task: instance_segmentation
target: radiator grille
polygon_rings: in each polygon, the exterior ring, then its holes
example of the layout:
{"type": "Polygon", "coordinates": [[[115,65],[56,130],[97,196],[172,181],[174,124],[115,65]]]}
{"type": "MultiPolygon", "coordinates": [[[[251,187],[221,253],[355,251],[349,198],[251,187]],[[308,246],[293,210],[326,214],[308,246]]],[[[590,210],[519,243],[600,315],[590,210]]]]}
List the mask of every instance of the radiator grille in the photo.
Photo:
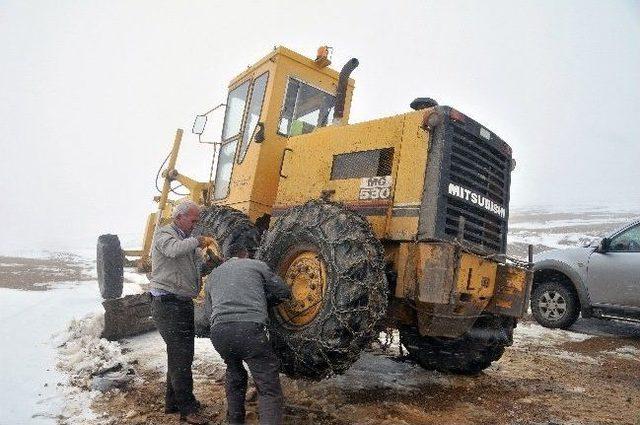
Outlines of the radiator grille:
{"type": "MultiPolygon", "coordinates": [[[[498,150],[484,139],[468,130],[465,126],[454,121],[450,128],[450,155],[448,163],[449,182],[464,187],[489,200],[506,208],[509,200],[509,189],[511,158],[498,150]]],[[[445,234],[457,237],[459,220],[461,216],[465,218],[465,228],[463,239],[479,246],[484,250],[496,253],[503,252],[506,241],[506,219],[482,207],[449,195],[446,202],[445,223],[445,234]]]]}

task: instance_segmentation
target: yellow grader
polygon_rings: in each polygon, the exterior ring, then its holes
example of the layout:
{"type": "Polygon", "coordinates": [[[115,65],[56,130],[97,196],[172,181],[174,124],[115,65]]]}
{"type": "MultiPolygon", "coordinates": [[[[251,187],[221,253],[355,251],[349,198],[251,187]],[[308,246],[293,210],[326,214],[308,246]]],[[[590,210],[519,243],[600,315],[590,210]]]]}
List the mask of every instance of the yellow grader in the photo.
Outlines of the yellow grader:
{"type": "MultiPolygon", "coordinates": [[[[428,98],[415,98],[408,113],[355,124],[347,123],[355,81],[349,77],[359,62],[353,58],[338,72],[331,69],[326,47],[320,48],[314,60],[280,46],[230,81],[221,138],[215,143],[211,182],[198,182],[176,171],[176,163],[183,130],[178,130],[169,157],[156,213],[149,215],[141,251],[124,251],[125,256],[137,256],[140,269],[148,268],[153,233],[159,224],[168,223],[175,200],[168,200],[173,180],[188,188],[188,198],[202,205],[201,220],[194,233],[214,237],[220,255],[239,237],[292,287],[293,299],[270,311],[270,333],[284,372],[292,377],[319,379],[344,372],[383,329],[398,329],[401,343],[423,368],[466,374],[478,373],[500,357],[512,341],[513,328],[525,310],[531,283],[531,271],[506,257],[506,249],[510,177],[514,163],[511,148],[493,132],[462,113],[428,98]]],[[[122,291],[122,252],[116,235],[102,235],[98,242],[99,285],[105,298],[118,298],[122,291]]],[[[196,325],[198,334],[206,336],[207,319],[202,315],[196,299],[196,325]]],[[[202,137],[208,113],[197,117],[192,131],[202,137]]]]}

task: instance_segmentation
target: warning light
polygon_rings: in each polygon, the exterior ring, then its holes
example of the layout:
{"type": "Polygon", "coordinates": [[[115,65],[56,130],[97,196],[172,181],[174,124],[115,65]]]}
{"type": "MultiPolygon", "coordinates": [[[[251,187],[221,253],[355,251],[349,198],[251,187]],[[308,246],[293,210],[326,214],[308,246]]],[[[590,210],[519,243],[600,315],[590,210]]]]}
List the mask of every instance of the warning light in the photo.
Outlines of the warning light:
{"type": "Polygon", "coordinates": [[[318,48],[317,55],[315,62],[316,64],[321,67],[325,67],[331,64],[331,62],[330,57],[332,52],[332,48],[328,46],[321,46],[318,48]]]}

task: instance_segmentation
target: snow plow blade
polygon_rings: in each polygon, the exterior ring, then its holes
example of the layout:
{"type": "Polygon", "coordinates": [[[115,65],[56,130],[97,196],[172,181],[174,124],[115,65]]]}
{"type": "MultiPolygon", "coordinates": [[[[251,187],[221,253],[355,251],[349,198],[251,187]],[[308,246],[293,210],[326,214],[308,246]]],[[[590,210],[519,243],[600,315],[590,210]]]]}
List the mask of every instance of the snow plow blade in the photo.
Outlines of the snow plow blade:
{"type": "Polygon", "coordinates": [[[111,341],[148,332],[156,328],[151,317],[151,296],[148,292],[143,294],[129,295],[122,298],[105,300],[102,304],[105,310],[104,319],[104,328],[101,337],[111,341]]]}

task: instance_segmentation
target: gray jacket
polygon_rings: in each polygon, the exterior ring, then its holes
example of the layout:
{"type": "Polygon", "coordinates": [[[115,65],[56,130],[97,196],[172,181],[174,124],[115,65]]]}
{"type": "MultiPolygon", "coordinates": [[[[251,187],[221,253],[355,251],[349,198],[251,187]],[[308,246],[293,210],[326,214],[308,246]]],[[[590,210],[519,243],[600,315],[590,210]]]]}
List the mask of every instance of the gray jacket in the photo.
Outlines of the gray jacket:
{"type": "Polygon", "coordinates": [[[227,322],[252,322],[266,324],[268,315],[268,307],[279,303],[291,297],[291,290],[264,262],[247,258],[243,259],[234,257],[226,261],[210,274],[205,285],[205,312],[210,318],[211,328],[216,324],[227,322]]]}
{"type": "Polygon", "coordinates": [[[202,260],[197,252],[198,244],[198,239],[193,237],[183,238],[173,225],[169,224],[159,228],[154,235],[151,252],[152,268],[150,282],[151,288],[168,292],[182,297],[195,298],[199,292],[201,283],[199,270],[202,260]]]}

